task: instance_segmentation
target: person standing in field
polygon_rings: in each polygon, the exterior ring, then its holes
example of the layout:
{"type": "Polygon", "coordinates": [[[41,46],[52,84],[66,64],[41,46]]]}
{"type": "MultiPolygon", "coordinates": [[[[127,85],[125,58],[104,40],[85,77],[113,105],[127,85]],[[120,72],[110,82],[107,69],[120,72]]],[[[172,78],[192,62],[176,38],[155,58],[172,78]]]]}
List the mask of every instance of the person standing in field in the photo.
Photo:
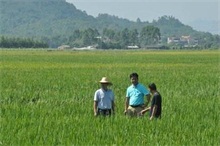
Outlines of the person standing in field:
{"type": "Polygon", "coordinates": [[[101,88],[97,90],[96,91],[94,97],[94,103],[93,108],[94,112],[94,116],[102,115],[103,116],[111,116],[109,115],[114,114],[115,105],[114,101],[115,99],[114,94],[112,90],[107,87],[113,84],[108,80],[108,78],[107,77],[103,77],[100,82],[101,86],[101,88]]]}
{"type": "Polygon", "coordinates": [[[132,85],[130,85],[127,89],[126,94],[125,105],[125,109],[124,114],[125,114],[130,117],[136,117],[141,116],[140,113],[148,104],[150,101],[150,93],[146,88],[146,87],[138,82],[138,74],[136,73],[132,73],[131,75],[130,73],[130,78],[132,85]],[[144,99],[146,95],[146,102],[144,105],[144,99]]]}
{"type": "Polygon", "coordinates": [[[153,97],[151,102],[151,106],[141,111],[141,115],[142,115],[148,111],[150,111],[150,120],[151,120],[155,118],[159,118],[159,119],[161,118],[162,108],[162,98],[160,94],[157,90],[155,83],[150,83],[148,87],[149,87],[151,94],[152,92],[153,97]]]}

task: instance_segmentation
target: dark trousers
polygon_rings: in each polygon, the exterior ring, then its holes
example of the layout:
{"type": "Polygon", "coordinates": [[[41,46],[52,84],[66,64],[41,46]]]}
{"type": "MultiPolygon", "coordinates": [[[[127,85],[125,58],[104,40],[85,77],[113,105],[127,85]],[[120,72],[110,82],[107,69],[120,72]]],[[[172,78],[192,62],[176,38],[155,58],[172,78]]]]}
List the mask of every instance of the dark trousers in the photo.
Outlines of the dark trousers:
{"type": "Polygon", "coordinates": [[[106,116],[110,116],[111,114],[111,109],[98,109],[98,115],[106,116]]]}

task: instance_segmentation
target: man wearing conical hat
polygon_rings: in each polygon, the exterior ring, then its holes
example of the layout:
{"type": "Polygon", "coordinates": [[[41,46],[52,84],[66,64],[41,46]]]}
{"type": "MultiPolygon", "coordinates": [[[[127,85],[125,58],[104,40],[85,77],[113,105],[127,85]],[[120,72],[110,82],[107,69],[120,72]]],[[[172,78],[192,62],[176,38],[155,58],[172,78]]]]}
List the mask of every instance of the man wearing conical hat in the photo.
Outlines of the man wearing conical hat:
{"type": "Polygon", "coordinates": [[[93,104],[94,112],[94,116],[102,115],[103,116],[110,116],[113,112],[114,114],[114,105],[115,107],[114,98],[115,100],[114,94],[112,90],[107,87],[113,84],[108,80],[108,78],[107,77],[103,77],[100,82],[101,86],[101,88],[96,91],[94,97],[94,106],[93,104]]]}

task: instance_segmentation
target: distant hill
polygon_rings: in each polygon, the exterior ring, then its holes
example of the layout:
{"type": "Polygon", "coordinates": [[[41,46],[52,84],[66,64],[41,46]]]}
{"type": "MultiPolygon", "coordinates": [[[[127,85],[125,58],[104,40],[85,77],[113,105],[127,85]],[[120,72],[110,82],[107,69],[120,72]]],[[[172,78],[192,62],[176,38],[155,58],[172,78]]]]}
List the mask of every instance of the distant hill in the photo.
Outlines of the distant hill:
{"type": "Polygon", "coordinates": [[[105,28],[109,28],[117,30],[121,30],[125,28],[141,30],[144,26],[149,25],[153,25],[159,28],[161,32],[162,39],[166,40],[165,39],[170,36],[174,36],[189,35],[197,37],[205,34],[198,31],[193,30],[192,27],[183,24],[177,19],[173,17],[169,16],[163,16],[155,20],[151,23],[138,21],[136,22],[110,15],[106,14],[101,14],[97,17],[93,17],[85,12],[78,9],[72,4],[68,3],[64,0],[0,0],[0,8],[1,16],[0,29],[1,27],[0,34],[3,36],[30,37],[37,37],[35,38],[45,37],[50,38],[55,37],[70,36],[77,29],[81,30],[89,28],[97,29],[100,33],[105,28]]]}
{"type": "Polygon", "coordinates": [[[1,4],[0,8],[1,14],[1,35],[29,36],[52,36],[64,34],[69,33],[73,30],[77,28],[81,28],[82,29],[88,27],[92,27],[95,25],[96,19],[79,10],[73,5],[68,3],[63,0],[1,0],[1,4]]]}

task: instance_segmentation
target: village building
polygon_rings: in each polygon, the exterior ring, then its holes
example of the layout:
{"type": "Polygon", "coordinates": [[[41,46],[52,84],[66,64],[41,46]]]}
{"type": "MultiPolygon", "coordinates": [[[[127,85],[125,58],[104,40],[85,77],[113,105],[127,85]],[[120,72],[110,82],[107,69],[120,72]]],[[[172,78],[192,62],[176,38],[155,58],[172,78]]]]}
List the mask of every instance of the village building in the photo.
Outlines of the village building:
{"type": "Polygon", "coordinates": [[[57,48],[60,50],[68,49],[72,48],[68,45],[62,45],[57,48]]]}
{"type": "Polygon", "coordinates": [[[188,36],[174,37],[168,37],[167,40],[167,44],[171,44],[180,45],[186,47],[194,47],[198,45],[198,41],[199,40],[195,39],[189,35],[188,36]]]}

